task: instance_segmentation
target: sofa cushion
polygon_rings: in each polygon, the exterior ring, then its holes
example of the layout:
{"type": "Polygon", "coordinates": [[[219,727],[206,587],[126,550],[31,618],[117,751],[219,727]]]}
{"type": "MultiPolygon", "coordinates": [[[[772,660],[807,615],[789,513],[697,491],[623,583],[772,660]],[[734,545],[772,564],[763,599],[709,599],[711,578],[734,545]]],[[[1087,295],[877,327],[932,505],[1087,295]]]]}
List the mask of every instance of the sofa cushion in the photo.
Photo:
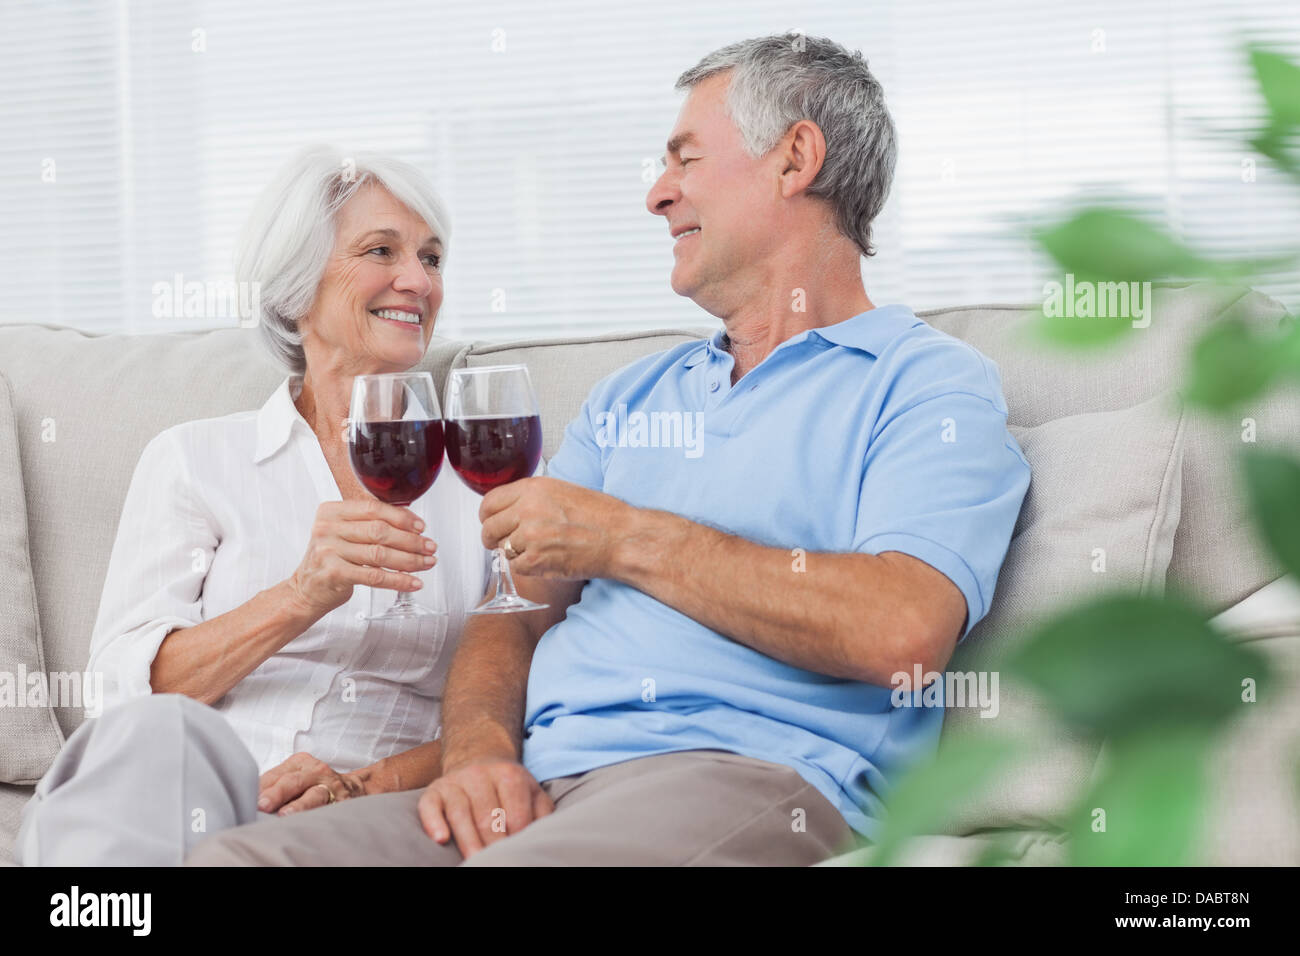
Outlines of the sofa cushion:
{"type": "MultiPolygon", "coordinates": [[[[30,325],[0,327],[0,371],[12,382],[30,529],[30,548],[46,663],[51,670],[83,670],[121,509],[135,465],[145,444],[160,431],[177,423],[260,407],[284,376],[265,355],[254,329],[147,335],[94,335],[64,328],[30,325]],[[42,422],[52,423],[55,441],[41,441],[42,422]]],[[[419,368],[432,372],[440,391],[448,368],[464,348],[461,343],[435,337],[419,368]]],[[[70,735],[85,716],[80,709],[56,708],[56,716],[65,734],[70,735]]]]}
{"type": "Polygon", "coordinates": [[[1060,608],[1113,589],[1161,594],[1179,519],[1185,423],[1177,398],[1167,392],[1127,410],[1063,417],[1029,429],[1011,427],[1032,467],[1031,483],[997,585],[991,612],[967,637],[948,666],[949,671],[999,673],[996,716],[986,718],[974,707],[950,707],[945,718],[941,749],[958,734],[992,734],[1021,740],[1030,756],[1013,770],[999,775],[980,798],[965,803],[944,833],[961,835],[987,828],[1020,827],[1043,830],[1055,826],[1093,770],[1101,744],[1067,731],[1033,691],[1001,678],[1002,660],[1028,636],[1028,627],[1060,608]]]}
{"type": "MultiPolygon", "coordinates": [[[[917,313],[932,326],[969,342],[999,366],[1011,424],[1030,428],[1067,415],[1125,409],[1183,384],[1191,350],[1200,333],[1221,315],[1239,318],[1257,330],[1276,329],[1287,314],[1283,306],[1258,292],[1241,288],[1199,283],[1154,287],[1150,326],[1131,330],[1119,344],[1093,351],[1059,350],[1037,341],[1031,333],[1034,309],[1023,306],[974,306],[917,313]]],[[[1186,424],[1183,508],[1169,569],[1169,582],[1198,597],[1212,614],[1235,604],[1281,573],[1281,567],[1259,547],[1245,514],[1244,500],[1237,478],[1236,458],[1247,439],[1261,446],[1293,444],[1300,435],[1300,388],[1286,387],[1248,404],[1241,414],[1228,418],[1194,415],[1186,424]],[[1242,418],[1251,418],[1251,428],[1243,428],[1242,418]]]]}
{"type": "Polygon", "coordinates": [[[23,809],[34,793],[35,787],[30,785],[18,785],[0,784],[0,866],[15,865],[14,849],[23,809]]]}
{"type": "Polygon", "coordinates": [[[27,675],[47,675],[38,619],[35,586],[29,554],[27,514],[20,463],[18,437],[10,385],[6,377],[0,373],[0,575],[0,759],[0,783],[19,784],[37,782],[62,745],[62,736],[47,697],[29,700],[27,675]]]}
{"type": "MultiPolygon", "coordinates": [[[[1058,831],[1041,832],[1025,831],[998,837],[1009,837],[1004,844],[996,844],[993,837],[978,835],[963,837],[931,835],[915,837],[900,849],[892,865],[899,866],[939,867],[976,866],[987,853],[996,852],[1000,864],[1018,866],[1059,866],[1067,864],[1068,838],[1058,831]]],[[[840,855],[815,865],[829,867],[865,866],[871,864],[878,848],[866,846],[840,855]]]]}

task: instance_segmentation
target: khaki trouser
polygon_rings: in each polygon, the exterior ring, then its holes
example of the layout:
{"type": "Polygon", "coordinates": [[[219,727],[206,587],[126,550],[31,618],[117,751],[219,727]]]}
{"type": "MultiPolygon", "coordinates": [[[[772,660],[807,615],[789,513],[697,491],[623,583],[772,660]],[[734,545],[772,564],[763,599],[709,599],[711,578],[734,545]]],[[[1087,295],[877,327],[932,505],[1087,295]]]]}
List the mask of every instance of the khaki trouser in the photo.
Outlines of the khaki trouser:
{"type": "Polygon", "coordinates": [[[553,812],[463,861],[452,839],[442,846],[425,835],[416,813],[420,790],[357,798],[284,818],[253,823],[210,836],[187,857],[186,865],[268,865],[469,866],[626,865],[664,866],[715,865],[811,865],[852,847],[853,833],[835,807],[790,767],[716,750],[691,750],[631,760],[541,783],[556,805],[553,812]]]}
{"type": "MultiPolygon", "coordinates": [[[[63,748],[24,812],[16,849],[25,865],[101,866],[250,865],[459,865],[463,860],[453,841],[439,846],[422,831],[416,811],[420,790],[359,798],[281,818],[256,812],[258,771],[251,755],[219,712],[181,695],[156,695],[127,702],[82,725],[63,748]]],[[[541,783],[556,805],[556,811],[475,855],[467,865],[807,865],[841,852],[854,838],[839,812],[791,768],[719,750],[694,750],[636,759],[541,783]]]]}

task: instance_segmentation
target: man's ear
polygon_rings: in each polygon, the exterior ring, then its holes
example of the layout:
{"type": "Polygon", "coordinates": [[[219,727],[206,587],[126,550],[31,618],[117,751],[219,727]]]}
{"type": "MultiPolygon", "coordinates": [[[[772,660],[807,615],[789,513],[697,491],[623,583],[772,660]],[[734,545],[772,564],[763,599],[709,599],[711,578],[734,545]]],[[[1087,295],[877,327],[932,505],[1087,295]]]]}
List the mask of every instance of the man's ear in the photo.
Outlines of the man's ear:
{"type": "Polygon", "coordinates": [[[782,140],[783,170],[781,174],[781,190],[783,198],[790,198],[807,189],[815,179],[824,162],[826,150],[825,138],[818,125],[809,120],[800,120],[793,125],[782,140]]]}

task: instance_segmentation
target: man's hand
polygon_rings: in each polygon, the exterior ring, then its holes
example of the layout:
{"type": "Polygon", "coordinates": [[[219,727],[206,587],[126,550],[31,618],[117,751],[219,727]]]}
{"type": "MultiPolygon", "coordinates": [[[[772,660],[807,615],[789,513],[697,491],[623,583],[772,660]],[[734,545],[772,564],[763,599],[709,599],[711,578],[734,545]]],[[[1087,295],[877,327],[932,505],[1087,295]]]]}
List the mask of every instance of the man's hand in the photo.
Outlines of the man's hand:
{"type": "Polygon", "coordinates": [[[481,502],[482,542],[491,551],[509,539],[512,552],[518,556],[509,561],[513,573],[543,578],[577,580],[607,577],[622,527],[633,508],[618,498],[554,478],[534,477],[516,481],[490,491],[481,502]]]}
{"type": "Polygon", "coordinates": [[[297,753],[262,775],[259,780],[258,809],[265,812],[275,812],[281,816],[366,794],[365,784],[357,774],[339,774],[322,761],[307,753],[297,753]]]}
{"type": "Polygon", "coordinates": [[[418,813],[425,832],[438,843],[443,844],[453,834],[462,856],[466,859],[489,845],[521,830],[532,822],[553,812],[554,803],[531,774],[517,760],[486,758],[471,761],[435,779],[426,789],[418,802],[418,813]]]}

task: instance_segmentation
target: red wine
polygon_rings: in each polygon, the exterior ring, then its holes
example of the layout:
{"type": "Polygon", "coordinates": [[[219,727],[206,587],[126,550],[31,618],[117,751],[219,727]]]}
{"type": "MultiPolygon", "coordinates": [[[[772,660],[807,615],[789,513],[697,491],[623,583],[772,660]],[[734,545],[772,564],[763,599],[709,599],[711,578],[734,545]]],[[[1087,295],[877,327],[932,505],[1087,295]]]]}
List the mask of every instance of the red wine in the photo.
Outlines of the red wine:
{"type": "Polygon", "coordinates": [[[446,423],[447,455],[451,465],[468,487],[480,494],[485,494],[493,488],[533,474],[541,457],[542,435],[539,415],[515,417],[449,419],[446,423]]]}
{"type": "Polygon", "coordinates": [[[353,469],[361,483],[380,500],[397,505],[409,505],[425,493],[434,482],[441,468],[444,450],[444,429],[441,420],[405,420],[388,422],[357,422],[351,433],[350,456],[353,469]]]}

